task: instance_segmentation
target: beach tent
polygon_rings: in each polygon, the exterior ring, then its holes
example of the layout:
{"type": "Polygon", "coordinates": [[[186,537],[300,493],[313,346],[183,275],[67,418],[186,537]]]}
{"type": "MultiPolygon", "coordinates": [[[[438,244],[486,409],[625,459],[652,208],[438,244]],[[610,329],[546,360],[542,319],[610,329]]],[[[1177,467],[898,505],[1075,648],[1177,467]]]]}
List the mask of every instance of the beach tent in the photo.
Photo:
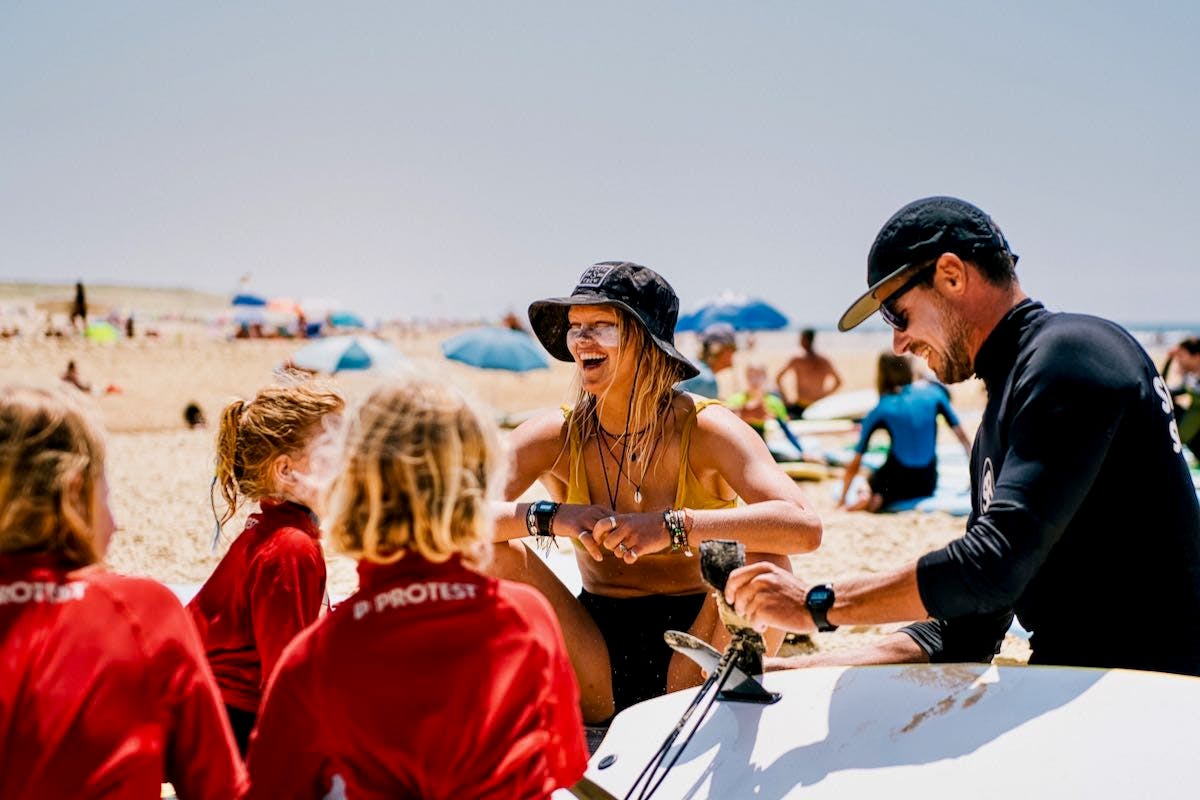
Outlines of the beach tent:
{"type": "Polygon", "coordinates": [[[318,372],[333,374],[340,371],[395,367],[408,360],[395,347],[385,341],[368,336],[346,335],[323,339],[303,347],[294,354],[292,361],[297,367],[318,372]]]}
{"type": "Polygon", "coordinates": [[[692,311],[679,319],[676,330],[681,332],[692,331],[701,331],[716,323],[725,323],[740,331],[776,330],[786,327],[790,321],[785,315],[763,300],[732,292],[724,292],[716,298],[704,301],[692,311]]]}
{"type": "Polygon", "coordinates": [[[529,334],[501,327],[481,327],[461,333],[443,342],[442,351],[447,358],[480,368],[520,372],[546,368],[548,364],[544,351],[529,334]]]}

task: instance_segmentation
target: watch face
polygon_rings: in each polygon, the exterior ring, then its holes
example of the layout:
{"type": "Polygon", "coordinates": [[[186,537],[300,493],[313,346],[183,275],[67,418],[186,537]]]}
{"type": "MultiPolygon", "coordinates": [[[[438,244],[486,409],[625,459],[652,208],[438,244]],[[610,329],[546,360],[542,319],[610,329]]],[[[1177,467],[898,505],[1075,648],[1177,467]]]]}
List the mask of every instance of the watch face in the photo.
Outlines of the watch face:
{"type": "Polygon", "coordinates": [[[822,608],[827,608],[832,605],[834,597],[832,590],[827,587],[815,587],[808,593],[808,604],[813,607],[822,608]]]}

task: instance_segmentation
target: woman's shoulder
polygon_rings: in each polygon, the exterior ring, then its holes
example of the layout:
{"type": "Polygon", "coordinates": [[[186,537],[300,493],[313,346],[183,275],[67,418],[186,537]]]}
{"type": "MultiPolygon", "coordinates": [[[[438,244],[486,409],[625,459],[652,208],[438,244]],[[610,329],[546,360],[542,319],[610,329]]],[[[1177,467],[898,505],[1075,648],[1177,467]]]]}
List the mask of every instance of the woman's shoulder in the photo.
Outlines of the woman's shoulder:
{"type": "Polygon", "coordinates": [[[685,425],[689,417],[694,417],[694,424],[697,432],[718,432],[724,430],[733,423],[746,424],[730,408],[720,401],[703,398],[695,398],[688,396],[683,400],[675,400],[677,415],[685,425]]]}
{"type": "Polygon", "coordinates": [[[157,651],[167,642],[177,642],[194,636],[192,620],[173,591],[158,581],[148,578],[118,574],[100,566],[92,566],[71,573],[72,580],[84,586],[75,590],[79,598],[89,605],[89,615],[95,610],[105,620],[104,625],[112,642],[113,625],[126,624],[147,655],[157,651]],[[99,607],[108,606],[108,610],[102,612],[99,607]]]}
{"type": "Polygon", "coordinates": [[[558,444],[566,434],[573,411],[570,407],[566,406],[559,409],[546,410],[526,420],[513,430],[510,436],[510,440],[513,446],[521,445],[528,446],[540,444],[558,444]]]}
{"type": "Polygon", "coordinates": [[[495,595],[499,604],[512,612],[515,623],[525,627],[528,633],[535,639],[546,642],[557,642],[560,637],[555,635],[559,624],[556,616],[547,599],[539,592],[528,584],[501,579],[496,582],[495,595]]]}
{"type": "Polygon", "coordinates": [[[82,584],[75,592],[82,598],[90,593],[93,597],[103,596],[133,610],[170,611],[183,608],[178,597],[162,583],[150,578],[120,574],[98,564],[75,570],[68,574],[69,585],[82,584]]]}

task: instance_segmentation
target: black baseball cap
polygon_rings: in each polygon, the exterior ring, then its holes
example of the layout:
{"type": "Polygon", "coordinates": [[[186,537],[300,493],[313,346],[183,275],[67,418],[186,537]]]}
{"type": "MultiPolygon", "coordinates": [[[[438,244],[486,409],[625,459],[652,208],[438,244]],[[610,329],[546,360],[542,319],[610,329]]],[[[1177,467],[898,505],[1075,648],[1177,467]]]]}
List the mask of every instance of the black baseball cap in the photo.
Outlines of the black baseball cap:
{"type": "Polygon", "coordinates": [[[955,197],[936,196],[917,200],[903,207],[892,216],[879,232],[868,255],[867,276],[868,290],[853,303],[840,319],[838,329],[843,332],[854,328],[878,310],[881,304],[905,283],[913,267],[934,259],[947,251],[967,260],[981,251],[1004,250],[1016,259],[1000,229],[988,215],[976,206],[955,197]]]}
{"type": "Polygon", "coordinates": [[[620,308],[641,325],[655,345],[679,366],[682,380],[699,375],[698,369],[674,346],[674,333],[679,307],[678,297],[668,282],[652,269],[635,263],[610,261],[594,264],[584,271],[570,296],[536,301],[529,306],[528,314],[532,330],[548,352],[560,361],[574,361],[566,344],[566,333],[569,327],[568,307],[582,305],[608,305],[620,308]]]}

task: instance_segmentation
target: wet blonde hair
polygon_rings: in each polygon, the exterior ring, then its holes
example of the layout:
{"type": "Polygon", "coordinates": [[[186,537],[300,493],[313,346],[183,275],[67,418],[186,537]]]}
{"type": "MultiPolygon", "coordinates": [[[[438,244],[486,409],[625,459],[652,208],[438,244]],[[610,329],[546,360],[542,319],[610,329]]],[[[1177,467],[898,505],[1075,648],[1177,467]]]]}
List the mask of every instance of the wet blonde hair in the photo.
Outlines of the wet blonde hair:
{"type": "Polygon", "coordinates": [[[459,553],[469,566],[481,567],[490,552],[492,525],[487,496],[490,477],[495,474],[499,450],[494,424],[456,389],[437,379],[414,377],[375,390],[363,404],[348,428],[345,463],[331,490],[328,534],[335,547],[351,557],[377,563],[393,563],[411,551],[433,562],[442,563],[459,553]]]}
{"type": "Polygon", "coordinates": [[[12,386],[0,388],[0,554],[29,551],[58,552],[73,564],[86,565],[100,560],[93,539],[92,501],[103,472],[105,451],[101,430],[79,402],[57,391],[12,386]]]}
{"type": "MultiPolygon", "coordinates": [[[[617,313],[620,344],[616,358],[620,360],[629,351],[637,354],[636,378],[628,407],[629,413],[626,431],[608,431],[613,436],[629,432],[626,449],[638,453],[654,453],[653,457],[643,463],[643,470],[652,469],[667,448],[655,446],[666,434],[671,422],[671,402],[675,394],[674,387],[682,378],[682,367],[655,345],[641,325],[620,308],[613,307],[617,313]]],[[[602,398],[585,391],[577,374],[577,397],[568,425],[578,427],[580,442],[599,434],[598,406],[602,398]]]]}
{"type": "Polygon", "coordinates": [[[226,504],[226,512],[217,521],[222,525],[234,516],[242,499],[257,501],[276,493],[270,473],[274,460],[281,455],[299,455],[321,431],[324,417],[343,411],[345,404],[340,395],[329,389],[314,385],[298,384],[262,389],[249,404],[240,399],[228,404],[222,413],[218,430],[215,481],[226,504]]]}

